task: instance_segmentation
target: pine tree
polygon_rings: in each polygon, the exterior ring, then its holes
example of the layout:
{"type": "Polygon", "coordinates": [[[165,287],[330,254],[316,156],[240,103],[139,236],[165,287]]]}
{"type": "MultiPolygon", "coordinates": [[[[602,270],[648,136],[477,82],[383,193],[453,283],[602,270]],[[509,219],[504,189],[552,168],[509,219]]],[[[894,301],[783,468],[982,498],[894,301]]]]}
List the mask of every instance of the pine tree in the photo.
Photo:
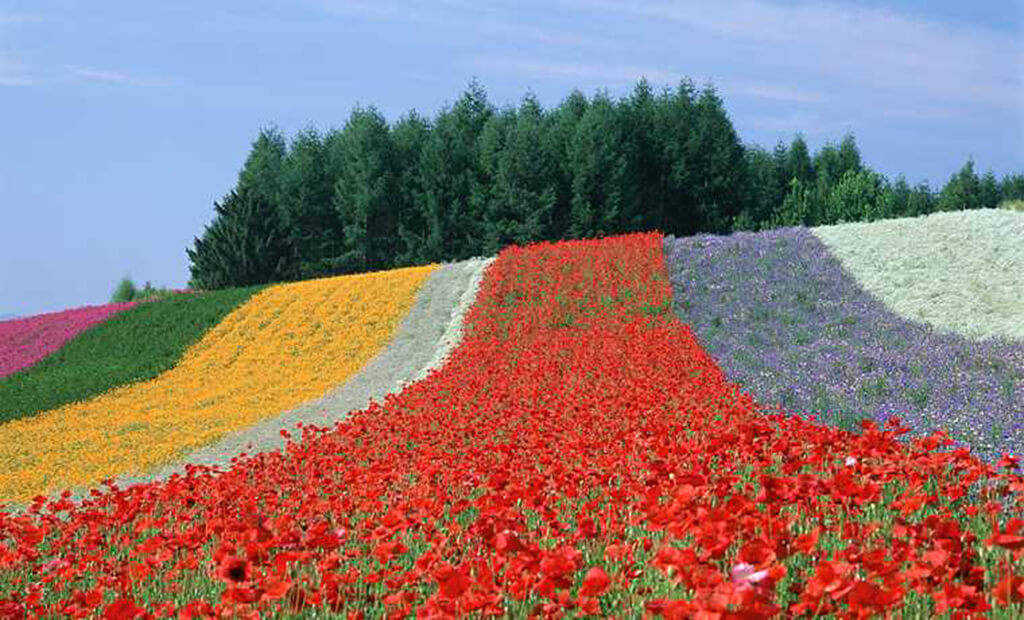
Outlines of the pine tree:
{"type": "Polygon", "coordinates": [[[549,229],[551,216],[556,202],[556,180],[552,174],[555,162],[549,160],[541,147],[541,139],[544,126],[544,113],[535,97],[528,95],[517,110],[510,110],[491,118],[481,138],[481,155],[483,166],[488,172],[488,182],[490,189],[485,213],[484,252],[492,255],[509,243],[523,244],[543,239],[545,231],[549,229]]]}
{"type": "Polygon", "coordinates": [[[333,186],[327,171],[323,139],[316,130],[311,128],[299,132],[293,140],[282,169],[280,212],[292,252],[287,268],[289,278],[305,278],[340,273],[341,267],[339,261],[342,253],[343,225],[337,210],[332,207],[333,186]]]}
{"type": "Polygon", "coordinates": [[[556,240],[565,238],[569,235],[573,172],[569,154],[577,126],[590,104],[587,98],[578,90],[573,90],[554,111],[546,116],[540,142],[540,150],[548,161],[553,162],[551,173],[554,177],[555,187],[555,199],[548,227],[543,238],[547,240],[556,240]]]}
{"type": "Polygon", "coordinates": [[[283,165],[287,154],[287,146],[285,138],[276,127],[272,126],[260,131],[239,174],[237,187],[254,193],[275,206],[279,205],[281,200],[281,186],[283,165]]]}
{"type": "Polygon", "coordinates": [[[790,146],[786,152],[786,184],[789,185],[794,178],[801,182],[805,186],[813,183],[815,176],[816,162],[812,162],[806,142],[802,134],[798,134],[792,141],[790,146]]]}
{"type": "Polygon", "coordinates": [[[334,188],[333,205],[342,221],[344,234],[343,248],[339,263],[344,272],[364,272],[389,268],[393,265],[400,250],[398,235],[398,223],[404,214],[396,209],[397,171],[387,122],[375,108],[356,107],[338,138],[338,156],[343,162],[334,188]]]}
{"type": "Polygon", "coordinates": [[[979,185],[979,208],[997,208],[1001,201],[1000,189],[999,184],[993,172],[989,169],[980,180],[979,185]]]}
{"type": "Polygon", "coordinates": [[[569,236],[573,238],[586,238],[605,235],[617,230],[622,198],[622,185],[625,172],[624,157],[617,147],[618,137],[615,132],[615,108],[606,93],[597,93],[578,123],[568,153],[572,173],[569,236]]]}
{"type": "Polygon", "coordinates": [[[422,215],[427,211],[423,205],[424,195],[420,164],[423,148],[429,138],[430,128],[429,122],[414,111],[410,111],[391,127],[391,138],[396,174],[396,189],[393,198],[397,209],[402,215],[398,223],[397,233],[399,248],[395,256],[394,266],[407,266],[426,261],[424,251],[426,225],[422,215]]]}
{"type": "Polygon", "coordinates": [[[642,78],[635,86],[631,94],[617,106],[619,130],[622,140],[620,144],[626,167],[623,192],[622,212],[619,217],[623,232],[656,229],[663,225],[668,168],[662,157],[661,135],[656,128],[657,107],[662,104],[665,97],[659,98],[655,96],[646,78],[642,78]]]}
{"type": "Polygon", "coordinates": [[[672,94],[667,95],[663,104],[659,106],[655,124],[661,139],[661,159],[666,170],[665,206],[662,215],[662,228],[667,233],[677,235],[688,235],[700,229],[700,215],[697,211],[695,188],[698,182],[699,173],[694,164],[694,156],[702,147],[696,137],[697,115],[696,105],[697,91],[692,81],[683,79],[672,94]]]}
{"type": "Polygon", "coordinates": [[[477,153],[477,140],[493,111],[481,86],[474,80],[453,107],[439,112],[421,153],[420,170],[423,189],[423,200],[419,203],[420,216],[424,222],[422,258],[428,261],[461,260],[479,253],[482,247],[482,236],[480,232],[481,213],[474,211],[471,198],[480,182],[479,160],[477,153]]]}
{"type": "Polygon", "coordinates": [[[232,191],[219,203],[215,203],[215,219],[206,228],[202,236],[194,239],[194,247],[186,250],[190,263],[191,287],[208,290],[270,282],[276,279],[286,258],[287,247],[276,210],[270,202],[256,192],[243,187],[232,191]]]}
{"type": "Polygon", "coordinates": [[[937,206],[939,211],[946,211],[976,209],[981,206],[980,183],[974,168],[973,159],[969,159],[962,168],[953,175],[940,192],[937,206]]]}
{"type": "Polygon", "coordinates": [[[690,163],[695,169],[695,205],[699,218],[700,230],[720,233],[728,231],[734,217],[739,214],[747,175],[744,150],[726,112],[722,101],[712,86],[707,86],[700,94],[696,107],[695,143],[698,148],[690,153],[690,163]]]}

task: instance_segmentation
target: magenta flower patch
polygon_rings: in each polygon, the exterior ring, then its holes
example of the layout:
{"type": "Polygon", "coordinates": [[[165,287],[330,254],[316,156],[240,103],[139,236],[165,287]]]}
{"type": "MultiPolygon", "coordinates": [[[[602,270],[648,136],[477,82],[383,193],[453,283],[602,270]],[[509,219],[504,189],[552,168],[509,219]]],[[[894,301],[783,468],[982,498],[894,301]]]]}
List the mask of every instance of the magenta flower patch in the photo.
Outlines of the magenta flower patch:
{"type": "Polygon", "coordinates": [[[88,328],[134,305],[138,302],[128,302],[98,306],[89,306],[0,322],[0,379],[34,364],[61,347],[69,340],[88,328]]]}

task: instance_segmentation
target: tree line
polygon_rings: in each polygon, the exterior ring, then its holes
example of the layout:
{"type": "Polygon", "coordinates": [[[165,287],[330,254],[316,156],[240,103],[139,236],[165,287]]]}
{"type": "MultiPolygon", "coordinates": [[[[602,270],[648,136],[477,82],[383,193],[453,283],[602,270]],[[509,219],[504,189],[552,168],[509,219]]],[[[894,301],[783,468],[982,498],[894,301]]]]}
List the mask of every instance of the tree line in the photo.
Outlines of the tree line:
{"type": "Polygon", "coordinates": [[[188,250],[192,288],[211,289],[385,269],[494,254],[507,244],[594,236],[656,229],[675,236],[834,223],[920,215],[937,211],[994,207],[1003,201],[1024,199],[1024,173],[998,179],[990,172],[979,177],[970,159],[938,192],[923,183],[912,186],[902,177],[891,180],[865,166],[852,134],[811,154],[802,136],[768,150],[740,140],[713,85],[697,88],[690,79],[656,93],[642,78],[629,95],[615,100],[601,90],[589,98],[577,90],[547,111],[529,94],[516,106],[495,107],[475,80],[456,101],[428,120],[412,110],[391,125],[375,107],[356,106],[341,129],[300,131],[289,142],[276,127],[260,131],[231,191],[215,205],[215,217],[188,250]]]}

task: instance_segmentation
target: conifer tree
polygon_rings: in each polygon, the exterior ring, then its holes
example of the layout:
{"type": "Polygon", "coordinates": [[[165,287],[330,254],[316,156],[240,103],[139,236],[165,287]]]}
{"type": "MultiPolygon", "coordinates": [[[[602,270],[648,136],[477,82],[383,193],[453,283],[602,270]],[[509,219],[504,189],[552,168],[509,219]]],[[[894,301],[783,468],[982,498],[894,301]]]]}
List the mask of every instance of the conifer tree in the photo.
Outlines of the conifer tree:
{"type": "Polygon", "coordinates": [[[939,211],[947,211],[976,209],[981,206],[980,183],[974,167],[973,159],[968,159],[964,166],[954,174],[943,188],[939,194],[937,207],[939,211]]]}
{"type": "Polygon", "coordinates": [[[586,238],[605,235],[617,229],[621,208],[625,167],[624,157],[617,146],[618,138],[615,131],[615,108],[606,93],[599,93],[591,102],[578,123],[568,153],[572,171],[569,236],[573,238],[586,238]]]}
{"type": "Polygon", "coordinates": [[[346,273],[373,271],[391,267],[399,251],[398,224],[404,214],[397,208],[401,203],[394,200],[397,189],[397,173],[389,129],[386,121],[377,109],[356,107],[338,138],[338,156],[341,160],[340,175],[334,186],[333,204],[343,224],[344,240],[339,264],[346,273]]]}
{"type": "Polygon", "coordinates": [[[394,257],[394,266],[407,266],[426,261],[422,256],[422,248],[425,242],[426,225],[423,216],[426,210],[423,205],[424,195],[420,164],[423,148],[429,137],[430,127],[429,122],[414,111],[410,111],[391,127],[391,138],[396,174],[396,187],[393,200],[402,216],[399,220],[397,232],[399,248],[394,257]]]}
{"type": "Polygon", "coordinates": [[[426,261],[461,260],[478,253],[483,245],[480,232],[481,214],[475,210],[471,198],[480,181],[479,161],[477,151],[477,142],[484,125],[493,113],[483,88],[474,80],[453,107],[441,111],[437,116],[421,153],[420,168],[423,196],[418,206],[424,225],[421,259],[426,261]]]}
{"type": "Polygon", "coordinates": [[[544,239],[553,240],[565,238],[569,235],[573,172],[569,154],[579,121],[590,105],[589,100],[578,90],[573,90],[554,111],[546,116],[541,139],[540,150],[548,161],[553,162],[551,173],[554,177],[555,199],[548,227],[544,234],[544,239]]]}
{"type": "Polygon", "coordinates": [[[487,205],[484,214],[484,253],[493,254],[509,243],[523,244],[543,239],[545,231],[550,228],[550,220],[557,198],[556,181],[552,174],[555,162],[549,160],[540,145],[544,125],[544,113],[535,97],[528,94],[517,110],[509,110],[490,119],[481,140],[481,156],[489,187],[487,205]]]}
{"type": "Polygon", "coordinates": [[[277,211],[269,201],[255,191],[244,187],[232,191],[219,203],[215,203],[215,218],[200,237],[195,238],[193,247],[186,250],[190,263],[190,287],[209,290],[271,282],[277,279],[286,259],[286,246],[277,211]]]}
{"type": "Polygon", "coordinates": [[[323,139],[315,129],[310,128],[299,132],[293,140],[282,169],[280,210],[292,253],[287,268],[289,278],[305,278],[341,272],[342,267],[340,260],[342,254],[343,227],[341,218],[332,205],[333,188],[327,170],[323,139]]]}

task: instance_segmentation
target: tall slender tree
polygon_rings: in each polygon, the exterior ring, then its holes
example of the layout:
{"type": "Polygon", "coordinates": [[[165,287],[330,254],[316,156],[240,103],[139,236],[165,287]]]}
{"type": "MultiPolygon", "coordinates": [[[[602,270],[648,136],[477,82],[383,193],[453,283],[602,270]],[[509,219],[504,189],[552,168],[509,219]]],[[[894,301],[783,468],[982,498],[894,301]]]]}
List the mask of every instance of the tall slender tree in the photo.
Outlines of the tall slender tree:
{"type": "Polygon", "coordinates": [[[981,206],[980,183],[975,170],[973,159],[968,159],[964,166],[954,173],[939,194],[937,205],[938,210],[945,211],[977,209],[981,206]]]}
{"type": "Polygon", "coordinates": [[[420,215],[424,223],[422,257],[430,261],[464,259],[478,253],[482,247],[482,237],[480,233],[481,213],[474,211],[471,199],[480,181],[479,159],[477,152],[477,141],[485,124],[494,112],[482,87],[474,80],[453,107],[442,110],[438,115],[421,153],[420,164],[423,198],[419,205],[420,215]]]}
{"type": "Polygon", "coordinates": [[[289,277],[294,278],[303,278],[340,272],[339,259],[342,253],[343,225],[338,213],[332,206],[333,187],[327,171],[323,140],[315,129],[309,128],[298,133],[291,143],[288,155],[284,162],[282,173],[280,210],[287,233],[292,252],[288,267],[289,277]]]}
{"type": "Polygon", "coordinates": [[[699,172],[695,164],[695,152],[700,149],[700,144],[695,135],[697,123],[697,90],[692,81],[685,78],[657,109],[655,124],[657,133],[661,136],[661,159],[666,169],[666,186],[664,196],[665,205],[661,213],[662,227],[665,232],[678,235],[690,234],[700,228],[699,214],[697,213],[695,188],[699,182],[698,176],[699,172]]]}
{"type": "Polygon", "coordinates": [[[339,261],[345,272],[363,272],[383,269],[392,266],[395,258],[401,252],[398,235],[399,223],[404,214],[400,210],[401,202],[393,200],[398,186],[398,173],[388,125],[383,116],[374,108],[356,107],[352,112],[339,137],[339,156],[342,160],[341,174],[334,186],[333,205],[343,223],[344,230],[343,251],[339,261]]]}
{"type": "Polygon", "coordinates": [[[393,198],[398,210],[402,215],[398,223],[397,235],[400,246],[394,257],[394,266],[407,266],[427,261],[421,252],[425,244],[426,227],[423,186],[420,163],[424,146],[429,138],[430,132],[430,123],[414,111],[410,111],[391,127],[391,136],[396,172],[396,189],[393,198]]]}
{"type": "Polygon", "coordinates": [[[545,231],[550,228],[550,222],[557,198],[557,181],[553,173],[555,162],[549,160],[541,146],[541,136],[544,126],[544,112],[534,95],[528,95],[522,102],[518,110],[510,110],[491,118],[487,126],[494,131],[483,133],[496,137],[486,142],[484,167],[491,171],[489,199],[485,213],[484,253],[493,254],[509,243],[522,244],[543,239],[545,231]],[[494,150],[500,144],[500,150],[494,150]]]}
{"type": "Polygon", "coordinates": [[[584,238],[604,235],[613,230],[618,230],[626,165],[623,155],[617,146],[615,106],[606,93],[599,93],[593,99],[577,125],[568,154],[572,172],[569,237],[584,238]]]}
{"type": "Polygon", "coordinates": [[[578,124],[590,105],[589,100],[578,90],[573,90],[552,113],[546,115],[540,146],[540,150],[548,161],[554,162],[551,173],[555,178],[555,200],[548,227],[543,238],[551,240],[566,238],[569,233],[572,196],[572,184],[573,172],[569,154],[578,124]]]}

